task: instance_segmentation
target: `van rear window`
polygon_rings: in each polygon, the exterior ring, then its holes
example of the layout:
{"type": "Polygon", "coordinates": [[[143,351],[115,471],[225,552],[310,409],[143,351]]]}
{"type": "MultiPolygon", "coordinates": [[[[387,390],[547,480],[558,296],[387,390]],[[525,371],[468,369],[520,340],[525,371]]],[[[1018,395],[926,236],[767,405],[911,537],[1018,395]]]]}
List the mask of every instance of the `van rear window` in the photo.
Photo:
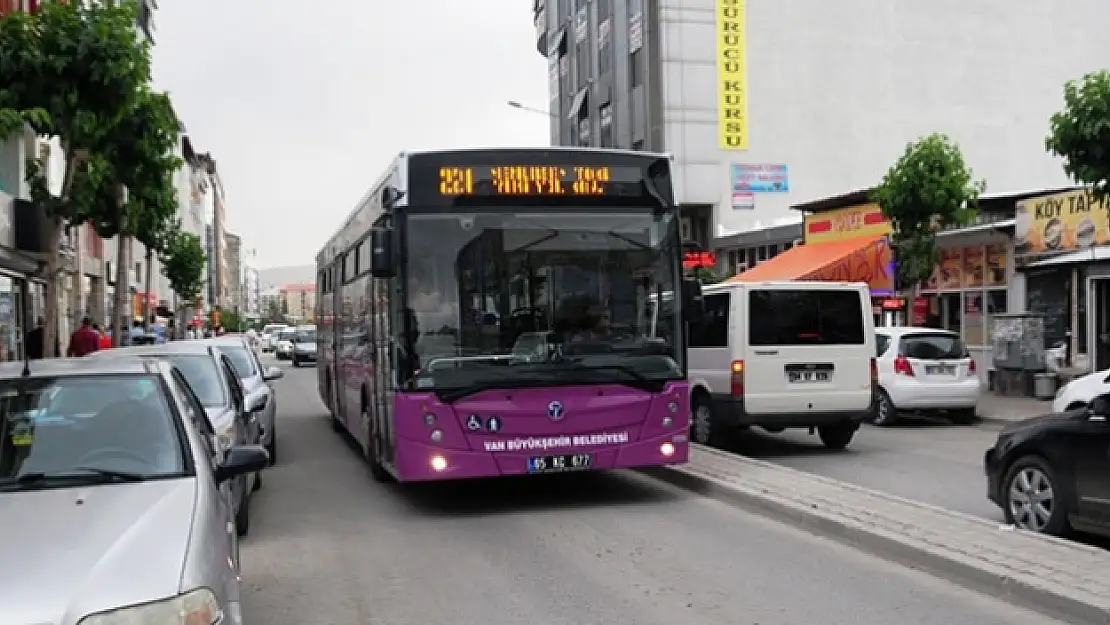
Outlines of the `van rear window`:
{"type": "Polygon", "coordinates": [[[749,344],[755,346],[838,345],[865,345],[864,313],[859,292],[842,290],[751,290],[750,295],[749,318],[749,344]]]}

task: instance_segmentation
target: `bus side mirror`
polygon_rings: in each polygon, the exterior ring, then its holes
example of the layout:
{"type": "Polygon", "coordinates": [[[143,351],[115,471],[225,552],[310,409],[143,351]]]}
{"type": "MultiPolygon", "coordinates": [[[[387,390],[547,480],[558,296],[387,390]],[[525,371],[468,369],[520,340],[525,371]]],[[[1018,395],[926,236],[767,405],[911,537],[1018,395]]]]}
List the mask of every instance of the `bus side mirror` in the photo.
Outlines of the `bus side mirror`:
{"type": "Polygon", "coordinates": [[[700,281],[694,277],[683,277],[681,287],[683,308],[688,324],[695,325],[702,323],[704,319],[705,312],[703,295],[700,281]]]}
{"type": "Polygon", "coordinates": [[[396,274],[396,265],[394,255],[392,229],[386,228],[377,228],[372,230],[371,239],[371,275],[376,278],[393,278],[396,274]]]}

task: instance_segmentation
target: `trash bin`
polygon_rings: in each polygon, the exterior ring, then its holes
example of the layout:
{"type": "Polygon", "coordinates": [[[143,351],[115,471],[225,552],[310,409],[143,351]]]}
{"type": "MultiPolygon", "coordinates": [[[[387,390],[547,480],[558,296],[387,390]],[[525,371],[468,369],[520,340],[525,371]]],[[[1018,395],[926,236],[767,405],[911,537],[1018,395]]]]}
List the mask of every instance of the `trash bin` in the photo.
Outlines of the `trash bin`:
{"type": "Polygon", "coordinates": [[[1057,384],[1055,373],[1036,373],[1034,381],[1034,394],[1037,399],[1044,400],[1050,400],[1054,398],[1057,384]]]}

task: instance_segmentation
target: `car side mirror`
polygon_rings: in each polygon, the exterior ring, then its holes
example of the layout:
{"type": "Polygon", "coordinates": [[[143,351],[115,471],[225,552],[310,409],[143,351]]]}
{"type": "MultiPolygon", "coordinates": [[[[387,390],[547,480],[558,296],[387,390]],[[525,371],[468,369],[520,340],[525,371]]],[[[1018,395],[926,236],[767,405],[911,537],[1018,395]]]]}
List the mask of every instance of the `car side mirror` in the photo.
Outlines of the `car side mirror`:
{"type": "Polygon", "coordinates": [[[265,393],[259,393],[249,396],[246,400],[245,408],[247,413],[254,413],[262,411],[267,405],[269,396],[265,393]]]}
{"type": "Polygon", "coordinates": [[[1088,410],[1089,414],[1094,417],[1101,417],[1104,421],[1107,416],[1110,416],[1110,395],[1101,395],[1096,397],[1090,402],[1088,410]]]}
{"type": "Polygon", "coordinates": [[[257,472],[269,466],[269,454],[265,447],[258,445],[232,446],[227,452],[223,460],[217,467],[215,471],[215,478],[219,484],[241,475],[257,472]]]}
{"type": "Polygon", "coordinates": [[[284,373],[283,370],[275,366],[271,366],[266,369],[263,375],[264,381],[271,381],[283,378],[284,373]]]}
{"type": "Polygon", "coordinates": [[[389,228],[374,228],[372,232],[370,241],[371,249],[371,275],[376,278],[394,278],[396,273],[395,255],[393,245],[393,230],[389,228]]]}

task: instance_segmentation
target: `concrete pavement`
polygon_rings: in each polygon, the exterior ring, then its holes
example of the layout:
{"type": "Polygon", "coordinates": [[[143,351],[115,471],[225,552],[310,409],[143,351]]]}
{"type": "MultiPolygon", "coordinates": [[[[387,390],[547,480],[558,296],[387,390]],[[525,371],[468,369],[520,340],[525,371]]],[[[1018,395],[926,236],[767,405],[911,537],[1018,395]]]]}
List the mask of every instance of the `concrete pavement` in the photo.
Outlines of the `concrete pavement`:
{"type": "Polygon", "coordinates": [[[717,450],[698,446],[687,466],[655,471],[651,474],[699,492],[730,501],[794,525],[849,542],[877,555],[931,572],[1018,604],[1083,623],[1110,623],[1110,553],[1099,548],[1025,532],[1009,531],[988,521],[822,477],[717,450]]]}
{"type": "Polygon", "coordinates": [[[986,421],[1003,422],[1018,421],[1032,416],[1036,416],[1052,412],[1052,400],[1044,401],[1033,398],[1015,397],[1004,397],[995,395],[988,391],[984,391],[978,407],[978,413],[981,418],[986,421]]]}
{"type": "Polygon", "coordinates": [[[825,625],[955,625],[1052,625],[1044,616],[790,527],[634,473],[564,475],[556,479],[503,480],[402,487],[373,484],[355,451],[331,430],[316,395],[315,371],[286,368],[286,377],[278,382],[281,461],[267,472],[265,486],[254,503],[252,532],[242,545],[245,615],[249,622],[282,625],[317,623],[330,625],[476,623],[485,625],[610,623],[716,625],[796,625],[803,622],[825,625]]]}

